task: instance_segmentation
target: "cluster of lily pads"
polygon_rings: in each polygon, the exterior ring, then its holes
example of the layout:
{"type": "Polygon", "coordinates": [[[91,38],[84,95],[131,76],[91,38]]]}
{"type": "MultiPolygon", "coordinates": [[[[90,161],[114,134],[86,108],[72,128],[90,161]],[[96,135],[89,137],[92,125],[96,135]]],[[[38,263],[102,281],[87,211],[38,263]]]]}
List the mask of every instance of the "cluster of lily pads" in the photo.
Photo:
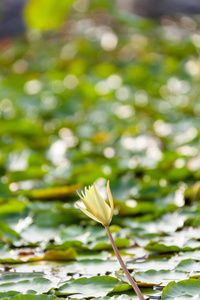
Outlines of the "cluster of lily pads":
{"type": "Polygon", "coordinates": [[[103,1],[97,8],[93,5],[80,9],[75,5],[66,24],[59,33],[43,34],[36,30],[31,30],[22,37],[1,40],[0,45],[0,215],[0,299],[32,300],[76,299],[121,300],[138,299],[122,272],[113,252],[104,228],[82,214],[74,205],[78,198],[75,190],[95,183],[103,195],[106,183],[109,178],[115,206],[111,229],[116,244],[128,268],[146,299],[198,299],[200,292],[200,203],[200,167],[199,144],[200,127],[199,80],[200,76],[199,59],[200,40],[198,19],[183,17],[175,21],[166,17],[159,23],[135,17],[127,18],[113,14],[103,1]]]}

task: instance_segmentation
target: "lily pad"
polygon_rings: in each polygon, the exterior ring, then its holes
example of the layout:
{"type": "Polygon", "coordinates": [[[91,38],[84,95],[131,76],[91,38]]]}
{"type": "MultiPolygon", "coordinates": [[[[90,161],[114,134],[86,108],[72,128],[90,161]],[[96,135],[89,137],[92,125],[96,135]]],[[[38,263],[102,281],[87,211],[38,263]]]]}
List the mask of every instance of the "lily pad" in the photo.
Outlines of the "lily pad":
{"type": "MultiPolygon", "coordinates": [[[[16,300],[54,300],[59,299],[55,296],[51,295],[39,295],[27,294],[25,295],[20,295],[14,296],[10,298],[5,298],[5,300],[9,299],[16,300]]],[[[61,297],[60,299],[62,299],[61,297]]]]}
{"type": "Polygon", "coordinates": [[[157,271],[155,270],[149,270],[145,272],[136,272],[134,275],[135,280],[139,283],[146,283],[154,285],[159,285],[164,286],[168,284],[173,278],[173,280],[178,281],[181,279],[187,279],[187,274],[184,274],[186,273],[176,271],[176,272],[164,270],[157,271]]]}
{"type": "Polygon", "coordinates": [[[29,291],[34,291],[34,293],[46,293],[55,285],[50,280],[43,278],[33,278],[35,279],[28,280],[24,280],[16,282],[10,282],[2,284],[0,284],[0,292],[16,291],[22,293],[26,294],[29,291]]]}
{"type": "Polygon", "coordinates": [[[77,256],[77,255],[76,251],[72,248],[68,248],[68,249],[64,251],[58,250],[48,250],[45,254],[43,258],[45,260],[62,261],[67,261],[76,260],[77,256]]]}
{"type": "Polygon", "coordinates": [[[130,289],[130,285],[125,285],[125,286],[121,288],[120,285],[120,281],[117,279],[113,277],[107,276],[95,276],[90,278],[86,278],[86,277],[75,280],[69,283],[67,283],[60,287],[56,293],[58,295],[72,295],[77,298],[90,297],[94,295],[97,297],[102,297],[107,295],[108,293],[113,291],[113,290],[117,291],[124,290],[128,290],[130,289]]]}
{"type": "Polygon", "coordinates": [[[183,260],[174,268],[179,271],[188,272],[188,273],[191,272],[199,271],[200,269],[200,262],[198,262],[192,259],[185,259],[187,260],[183,260]]]}
{"type": "Polygon", "coordinates": [[[183,280],[176,283],[175,281],[169,283],[163,290],[162,295],[162,299],[166,300],[183,299],[195,299],[195,298],[192,297],[196,297],[197,300],[199,298],[200,292],[200,280],[190,279],[188,280],[183,280]]]}
{"type": "Polygon", "coordinates": [[[89,275],[95,275],[99,274],[104,275],[108,272],[111,273],[116,272],[114,271],[119,270],[120,266],[117,260],[106,260],[94,259],[90,260],[88,259],[89,260],[84,260],[67,264],[67,265],[65,268],[67,272],[72,273],[78,273],[84,275],[88,274],[89,275]]]}

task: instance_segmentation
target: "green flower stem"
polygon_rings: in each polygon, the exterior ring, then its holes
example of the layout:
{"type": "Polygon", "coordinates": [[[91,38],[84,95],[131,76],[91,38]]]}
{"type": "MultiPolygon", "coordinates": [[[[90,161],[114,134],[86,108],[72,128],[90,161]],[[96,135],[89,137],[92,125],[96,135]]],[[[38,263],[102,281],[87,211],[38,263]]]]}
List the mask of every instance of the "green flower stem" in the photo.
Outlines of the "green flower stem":
{"type": "Polygon", "coordinates": [[[140,300],[144,300],[144,298],[139,288],[136,283],[133,279],[125,265],[120,255],[113,238],[109,228],[108,226],[104,228],[106,229],[106,230],[111,243],[114,251],[119,262],[125,274],[128,279],[134,290],[138,296],[140,300]]]}

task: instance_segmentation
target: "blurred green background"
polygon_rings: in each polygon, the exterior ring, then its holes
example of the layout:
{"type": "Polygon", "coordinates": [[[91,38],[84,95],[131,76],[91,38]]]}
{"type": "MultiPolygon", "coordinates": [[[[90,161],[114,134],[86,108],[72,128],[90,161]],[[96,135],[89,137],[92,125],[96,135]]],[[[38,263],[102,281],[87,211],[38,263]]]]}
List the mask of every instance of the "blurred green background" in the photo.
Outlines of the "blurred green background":
{"type": "Polygon", "coordinates": [[[133,196],[139,197],[141,189],[151,187],[155,193],[178,187],[181,181],[187,180],[188,186],[199,179],[199,170],[200,160],[198,155],[199,139],[199,48],[198,21],[187,16],[175,20],[165,17],[159,23],[122,12],[110,1],[60,1],[58,5],[55,1],[44,1],[33,0],[27,2],[23,11],[23,15],[27,29],[25,33],[17,38],[2,38],[0,59],[1,69],[1,160],[2,190],[8,188],[14,191],[35,189],[39,187],[78,183],[82,185],[89,184],[100,178],[102,182],[110,178],[112,183],[116,182],[118,188],[125,184],[125,190],[121,189],[124,198],[130,196],[129,183],[131,191],[135,185],[133,196]]]}
{"type": "MultiPolygon", "coordinates": [[[[127,255],[138,256],[154,251],[161,253],[169,253],[198,250],[200,246],[196,231],[200,227],[199,202],[200,157],[199,153],[200,117],[200,21],[198,16],[180,15],[176,17],[164,16],[158,21],[142,18],[119,10],[112,1],[96,0],[57,1],[49,0],[32,0],[26,2],[22,14],[25,31],[16,37],[3,37],[0,42],[0,226],[1,271],[8,265],[18,271],[24,271],[20,264],[33,261],[60,260],[105,259],[109,257],[110,246],[102,227],[97,226],[74,207],[74,203],[78,198],[74,192],[78,188],[95,183],[105,197],[105,183],[110,179],[116,209],[113,221],[113,232],[120,248],[129,247],[127,255]],[[180,234],[189,228],[191,233],[179,244],[180,234]],[[26,253],[27,258],[23,260],[21,252],[26,253]]],[[[44,271],[44,264],[38,266],[27,264],[25,270],[44,271]]]]}

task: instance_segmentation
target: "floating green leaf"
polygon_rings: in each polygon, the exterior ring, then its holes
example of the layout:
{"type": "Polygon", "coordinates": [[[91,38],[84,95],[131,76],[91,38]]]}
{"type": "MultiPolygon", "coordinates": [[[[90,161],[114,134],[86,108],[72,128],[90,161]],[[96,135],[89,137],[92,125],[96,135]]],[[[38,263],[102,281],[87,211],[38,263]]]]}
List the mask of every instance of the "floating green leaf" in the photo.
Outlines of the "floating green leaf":
{"type": "MultiPolygon", "coordinates": [[[[60,295],[72,295],[77,298],[88,297],[92,297],[94,294],[97,298],[98,297],[106,296],[108,293],[113,291],[116,287],[120,285],[120,281],[117,279],[113,277],[107,276],[93,276],[95,277],[87,278],[81,278],[65,284],[59,288],[57,294],[60,295]]],[[[129,290],[131,286],[127,285],[126,284],[125,290],[129,290]]],[[[120,292],[120,288],[119,286],[119,290],[120,292]]]]}
{"type": "Polygon", "coordinates": [[[197,300],[200,294],[200,280],[190,279],[188,280],[183,280],[176,283],[174,281],[169,283],[163,290],[162,295],[162,299],[165,300],[181,299],[194,299],[193,296],[197,296],[196,297],[197,300]]]}
{"type": "Polygon", "coordinates": [[[5,284],[0,284],[0,292],[5,292],[3,293],[10,291],[15,291],[23,293],[28,293],[28,291],[32,291],[35,293],[46,293],[52,288],[54,284],[49,280],[44,278],[36,278],[29,280],[24,280],[16,282],[18,283],[13,282],[3,283],[5,284]]]}
{"type": "Polygon", "coordinates": [[[63,299],[61,298],[57,298],[56,296],[50,295],[39,295],[27,294],[25,295],[18,295],[10,298],[6,298],[4,299],[20,300],[50,300],[63,299]]]}

